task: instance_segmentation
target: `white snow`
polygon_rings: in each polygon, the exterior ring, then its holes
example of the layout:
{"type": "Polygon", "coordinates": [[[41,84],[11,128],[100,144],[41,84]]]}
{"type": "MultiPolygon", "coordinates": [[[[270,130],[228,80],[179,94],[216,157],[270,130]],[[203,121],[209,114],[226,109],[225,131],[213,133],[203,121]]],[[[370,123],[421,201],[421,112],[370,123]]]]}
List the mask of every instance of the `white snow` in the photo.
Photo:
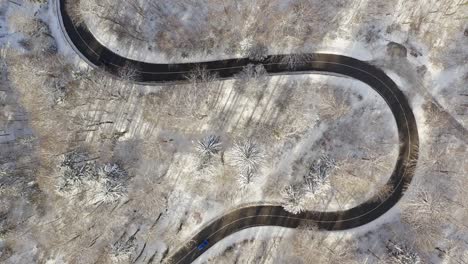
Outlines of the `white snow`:
{"type": "MultiPolygon", "coordinates": [[[[208,110],[200,106],[201,119],[190,116],[172,116],[163,111],[154,111],[152,116],[157,121],[145,119],[145,97],[166,92],[176,87],[143,87],[136,85],[128,88],[139,94],[122,103],[111,103],[102,107],[109,113],[99,113],[82,108],[74,109],[99,119],[115,118],[114,131],[127,132],[120,140],[146,140],[171,151],[160,151],[165,156],[157,161],[142,157],[137,180],[148,179],[152,184],[155,179],[164,181],[167,194],[167,210],[154,228],[144,223],[138,236],[138,250],[147,245],[140,261],[147,260],[156,252],[158,261],[167,247],[179,246],[210,221],[235,208],[249,204],[277,204],[282,202],[278,194],[282,187],[299,179],[301,160],[313,159],[323,153],[340,158],[347,156],[362,158],[369,152],[377,151],[376,156],[393,163],[397,154],[391,151],[398,148],[394,120],[384,101],[366,85],[348,78],[310,74],[300,74],[292,76],[273,76],[240,93],[235,80],[215,82],[216,88],[211,95],[217,97],[213,109],[208,110]],[[219,162],[204,170],[196,170],[200,159],[196,156],[193,142],[208,134],[220,134],[227,152],[236,140],[256,134],[266,158],[255,177],[254,184],[243,190],[238,189],[235,169],[219,162]],[[338,124],[317,119],[321,96],[316,95],[319,88],[326,85],[347,99],[349,110],[338,124]],[[289,110],[296,115],[280,117],[276,99],[293,95],[296,103],[302,98],[307,102],[289,110]],[[274,137],[267,138],[272,129],[276,129],[274,137]],[[288,94],[280,94],[289,87],[293,87],[288,94]],[[355,131],[365,131],[362,138],[355,131]],[[173,141],[160,143],[168,138],[173,141]],[[263,83],[268,85],[259,89],[263,83]]],[[[432,148],[431,131],[423,105],[434,98],[445,110],[466,129],[468,124],[466,109],[467,92],[466,77],[468,70],[467,62],[454,65],[441,59],[451,59],[455,62],[463,61],[466,39],[461,32],[454,31],[464,5],[446,1],[404,2],[376,2],[364,0],[347,3],[328,23],[335,23],[320,39],[309,40],[299,51],[336,53],[376,63],[395,81],[408,97],[417,120],[422,151],[432,148]],[[397,42],[408,48],[408,58],[387,58],[386,46],[389,41],[397,42]],[[368,43],[362,33],[370,29],[379,30],[377,40],[368,43]],[[426,14],[420,28],[414,29],[417,14],[426,14]],[[424,76],[416,74],[416,67],[426,66],[427,71],[424,76]],[[455,47],[461,48],[455,54],[440,52],[441,47],[447,52],[455,47]],[[409,54],[412,48],[422,54],[415,56],[409,54]],[[454,17],[450,13],[462,10],[454,17]]],[[[49,9],[21,0],[17,0],[23,7],[4,1],[0,5],[0,11],[5,11],[0,19],[0,46],[25,52],[18,43],[23,37],[8,27],[6,19],[12,10],[28,8],[28,12],[39,11],[38,16],[48,24],[57,44],[59,53],[66,61],[82,67],[89,67],[76,53],[61,30],[56,8],[57,0],[49,1],[49,9]]],[[[136,46],[124,47],[116,37],[100,28],[96,21],[88,20],[88,25],[102,43],[122,56],[154,63],[204,61],[233,57],[215,49],[211,55],[191,54],[190,58],[170,58],[156,50],[139,50],[136,46]]],[[[267,240],[276,237],[287,237],[293,234],[292,230],[275,227],[260,227],[245,230],[228,237],[213,247],[196,262],[198,263],[220,254],[228,247],[246,239],[267,240]]],[[[392,168],[385,172],[375,173],[376,179],[367,192],[359,193],[359,198],[342,202],[332,198],[326,205],[312,204],[310,210],[336,210],[349,208],[366,200],[375,188],[387,180],[392,168]]],[[[381,225],[398,222],[400,210],[399,205],[369,225],[342,232],[330,232],[330,235],[355,237],[367,232],[377,232],[381,225]]],[[[19,252],[9,261],[18,262],[33,262],[33,256],[39,254],[38,246],[32,237],[18,242],[19,252]]],[[[0,131],[12,134],[0,138],[0,143],[10,142],[17,137],[31,134],[30,129],[11,126],[0,131]]],[[[85,135],[85,143],[98,145],[102,130],[85,135]]],[[[67,262],[67,257],[58,253],[45,259],[46,263],[67,262]]],[[[183,15],[183,22],[189,24],[191,15],[197,11],[189,8],[183,15]]],[[[239,40],[245,48],[252,44],[254,37],[248,36],[239,40]]],[[[285,49],[270,47],[270,53],[284,53],[285,49]]],[[[372,248],[380,236],[376,236],[364,248],[372,248]]],[[[459,141],[451,145],[452,149],[464,147],[459,141]]],[[[255,24],[251,15],[245,23],[255,24]]],[[[317,31],[323,30],[320,24],[316,26],[317,31]]],[[[294,53],[296,47],[292,44],[290,48],[294,53]]],[[[362,161],[361,166],[371,166],[362,161]]],[[[291,3],[283,1],[285,7],[291,3]]],[[[137,227],[130,225],[131,231],[137,227]]]]}

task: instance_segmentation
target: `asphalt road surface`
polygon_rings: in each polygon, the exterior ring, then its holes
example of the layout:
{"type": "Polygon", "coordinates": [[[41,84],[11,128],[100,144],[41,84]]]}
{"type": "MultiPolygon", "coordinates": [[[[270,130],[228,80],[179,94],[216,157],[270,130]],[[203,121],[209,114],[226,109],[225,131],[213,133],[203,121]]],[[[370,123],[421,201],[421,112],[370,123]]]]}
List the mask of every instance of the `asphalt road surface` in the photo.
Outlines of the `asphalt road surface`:
{"type": "Polygon", "coordinates": [[[395,205],[403,195],[413,176],[414,170],[418,156],[419,138],[415,118],[405,96],[395,83],[382,70],[365,62],[350,57],[333,54],[318,53],[297,55],[307,59],[302,63],[297,64],[294,68],[282,62],[288,55],[272,55],[261,61],[255,61],[245,58],[203,62],[172,64],[156,64],[137,61],[120,56],[102,45],[84,25],[74,25],[65,7],[70,0],[57,0],[58,15],[61,21],[61,25],[67,39],[79,55],[94,67],[99,67],[111,74],[117,75],[122,67],[130,67],[136,69],[136,82],[148,84],[160,84],[186,81],[189,73],[198,67],[204,68],[217,75],[219,79],[233,78],[249,64],[257,65],[262,64],[269,75],[292,74],[312,72],[332,73],[351,77],[366,83],[383,97],[393,114],[397,125],[400,145],[398,158],[388,182],[393,188],[391,195],[384,201],[373,198],[357,206],[347,210],[330,212],[308,211],[297,214],[293,214],[286,211],[280,206],[248,206],[233,211],[210,222],[192,238],[190,243],[181,246],[169,259],[171,263],[190,263],[219,241],[234,233],[247,228],[257,226],[278,226],[295,228],[304,223],[315,223],[319,228],[327,230],[344,230],[368,224],[381,216],[395,205]],[[209,240],[209,245],[200,250],[196,247],[205,240],[209,240]]]}

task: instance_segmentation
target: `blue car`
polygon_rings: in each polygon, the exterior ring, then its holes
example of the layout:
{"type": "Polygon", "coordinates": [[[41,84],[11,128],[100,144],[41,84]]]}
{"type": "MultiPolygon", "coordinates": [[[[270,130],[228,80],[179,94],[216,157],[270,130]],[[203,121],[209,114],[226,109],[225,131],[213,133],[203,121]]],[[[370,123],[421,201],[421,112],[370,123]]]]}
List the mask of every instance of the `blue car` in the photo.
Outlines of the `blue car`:
{"type": "Polygon", "coordinates": [[[209,243],[209,242],[208,240],[204,240],[202,243],[197,246],[197,248],[200,252],[201,251],[207,247],[209,243]]]}

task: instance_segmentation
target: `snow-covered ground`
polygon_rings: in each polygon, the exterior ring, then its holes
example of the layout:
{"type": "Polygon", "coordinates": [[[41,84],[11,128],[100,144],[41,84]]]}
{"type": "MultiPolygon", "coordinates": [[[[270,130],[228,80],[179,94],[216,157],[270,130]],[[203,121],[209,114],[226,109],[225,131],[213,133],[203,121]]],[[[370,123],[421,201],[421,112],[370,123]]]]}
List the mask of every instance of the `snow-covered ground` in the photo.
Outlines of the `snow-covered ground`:
{"type": "MultiPolygon", "coordinates": [[[[180,235],[191,234],[202,225],[232,209],[246,204],[259,203],[282,204],[281,192],[286,186],[301,183],[310,165],[324,155],[336,160],[338,167],[327,185],[316,195],[311,194],[303,199],[305,208],[313,210],[333,210],[346,209],[363,202],[385,183],[392,171],[397,154],[398,141],[393,117],[382,99],[368,87],[358,82],[340,77],[305,75],[286,77],[272,77],[263,91],[263,98],[257,102],[252,102],[252,91],[247,88],[244,95],[233,95],[233,81],[224,81],[218,105],[214,106],[206,118],[190,122],[189,118],[178,121],[165,120],[172,128],[166,128],[159,122],[159,127],[155,128],[155,123],[144,126],[155,135],[162,135],[173,140],[170,144],[176,148],[174,157],[164,179],[171,183],[179,211],[187,213],[189,221],[180,235]],[[263,153],[264,158],[257,175],[253,176],[252,183],[245,185],[239,183],[239,171],[230,164],[229,153],[233,143],[247,137],[254,138],[263,153]],[[226,154],[222,163],[216,160],[204,168],[200,169],[200,159],[195,149],[195,142],[206,135],[219,135],[222,140],[222,147],[226,154]],[[329,91],[345,95],[343,99],[349,107],[338,120],[332,121],[320,116],[320,106],[324,99],[319,94],[328,95],[329,91]],[[284,110],[287,114],[276,113],[279,99],[285,96],[291,97],[284,110]],[[220,127],[219,118],[228,115],[220,127]],[[251,125],[253,129],[245,128],[248,121],[251,125]],[[233,101],[227,98],[239,96],[233,101]],[[283,91],[289,87],[287,95],[283,91]]],[[[146,131],[139,129],[148,137],[146,131]]],[[[212,159],[222,158],[217,156],[212,159]]]]}
{"type": "MultiPolygon", "coordinates": [[[[0,102],[7,101],[0,116],[8,116],[9,104],[25,110],[31,122],[16,121],[0,128],[0,133],[7,131],[9,136],[0,136],[0,143],[11,142],[18,136],[28,155],[19,156],[18,163],[25,164],[29,156],[38,154],[40,165],[29,168],[20,192],[1,192],[2,199],[17,202],[1,204],[7,218],[0,226],[0,260],[9,263],[71,263],[160,262],[211,220],[236,207],[253,203],[286,203],[288,191],[300,189],[300,200],[290,209],[333,210],[349,208],[364,201],[383,185],[392,171],[398,145],[394,120],[384,101],[367,86],[357,81],[337,76],[305,75],[267,77],[261,74],[261,69],[252,69],[240,79],[159,87],[144,87],[121,82],[86,67],[67,42],[60,29],[53,0],[43,5],[18,0],[0,2],[0,31],[1,59],[7,62],[11,92],[0,91],[0,102]],[[73,149],[87,152],[90,166],[102,167],[106,164],[119,163],[131,177],[122,184],[123,196],[115,203],[91,203],[87,193],[88,183],[81,185],[73,195],[57,191],[57,185],[65,175],[60,166],[61,157],[73,149]],[[304,188],[304,177],[315,174],[317,166],[326,169],[327,174],[319,189],[304,188]],[[256,165],[248,170],[238,155],[242,148],[253,143],[256,165]],[[210,142],[210,135],[219,136],[209,153],[200,143],[210,142]],[[45,24],[30,23],[38,19],[45,24]],[[15,198],[20,193],[25,200],[15,198]]],[[[154,62],[184,62],[248,56],[254,47],[266,46],[269,54],[296,52],[328,52],[348,55],[367,61],[384,69],[407,95],[417,119],[421,142],[419,168],[403,202],[373,224],[344,232],[306,232],[265,227],[234,234],[207,252],[198,262],[229,263],[237,259],[241,263],[308,263],[304,248],[327,235],[326,242],[315,247],[326,252],[355,252],[359,263],[375,263],[384,259],[391,239],[410,246],[425,260],[435,263],[467,263],[466,203],[467,145],[468,64],[467,29],[464,20],[468,4],[456,1],[246,1],[224,1],[224,11],[219,1],[205,0],[196,2],[179,1],[157,2],[161,10],[152,14],[155,20],[141,26],[145,38],[178,25],[181,30],[160,36],[166,43],[151,39],[151,50],[140,43],[131,43],[88,13],[85,22],[104,44],[123,56],[154,62]],[[264,16],[259,16],[257,5],[262,5],[264,16]]],[[[15,146],[9,153],[24,149],[15,146]]],[[[352,263],[350,259],[338,263],[352,263]]]]}

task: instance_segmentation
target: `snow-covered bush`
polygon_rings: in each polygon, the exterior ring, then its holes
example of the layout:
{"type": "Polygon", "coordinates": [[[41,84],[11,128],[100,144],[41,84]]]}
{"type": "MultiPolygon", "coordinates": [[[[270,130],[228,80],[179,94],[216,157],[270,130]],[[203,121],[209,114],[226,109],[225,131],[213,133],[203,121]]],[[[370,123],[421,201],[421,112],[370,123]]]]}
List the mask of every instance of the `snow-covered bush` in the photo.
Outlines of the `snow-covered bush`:
{"type": "Polygon", "coordinates": [[[197,141],[196,149],[202,157],[211,156],[217,154],[221,149],[221,145],[220,137],[215,135],[209,135],[197,141]]]}
{"type": "Polygon", "coordinates": [[[57,186],[58,192],[62,194],[67,194],[72,195],[80,192],[81,188],[85,185],[87,181],[95,177],[97,172],[94,162],[88,160],[86,153],[79,151],[75,150],[70,153],[63,155],[62,160],[59,166],[59,170],[60,176],[57,186]]]}
{"type": "Polygon", "coordinates": [[[422,263],[420,258],[417,253],[412,250],[409,246],[402,244],[397,244],[391,241],[387,244],[388,253],[391,260],[391,263],[404,264],[420,264],[422,263]]]}
{"type": "Polygon", "coordinates": [[[110,246],[110,257],[113,263],[127,263],[131,260],[130,259],[136,248],[135,239],[136,238],[132,237],[126,241],[120,240],[110,246]]]}
{"type": "Polygon", "coordinates": [[[312,194],[316,194],[328,188],[330,185],[329,175],[331,170],[337,166],[335,160],[325,155],[324,154],[321,158],[315,161],[311,164],[307,173],[304,177],[304,190],[308,193],[312,194]]]}
{"type": "Polygon", "coordinates": [[[358,33],[359,37],[360,38],[364,39],[366,42],[367,43],[373,43],[380,39],[381,37],[382,29],[374,25],[370,25],[369,27],[364,27],[360,29],[358,33]]]}
{"type": "Polygon", "coordinates": [[[264,159],[264,156],[257,143],[253,139],[249,139],[242,142],[238,142],[234,144],[233,148],[228,152],[228,162],[237,169],[239,175],[238,182],[243,186],[251,183],[264,159]]]}
{"type": "Polygon", "coordinates": [[[7,176],[11,174],[12,170],[13,169],[9,167],[11,166],[6,166],[9,165],[5,163],[5,164],[0,165],[0,179],[7,176]]]}
{"type": "Polygon", "coordinates": [[[241,56],[245,56],[248,52],[254,45],[254,41],[252,37],[247,37],[249,38],[245,38],[241,41],[240,41],[238,49],[238,54],[239,52],[241,56]]]}
{"type": "Polygon", "coordinates": [[[78,1],[73,1],[67,2],[67,6],[66,6],[71,17],[74,23],[78,25],[85,23],[85,16],[88,15],[93,14],[97,14],[101,13],[104,6],[103,5],[99,5],[97,1],[93,0],[76,0],[78,1]]]}
{"type": "Polygon", "coordinates": [[[218,154],[221,149],[222,146],[221,141],[219,136],[213,135],[209,135],[201,139],[196,142],[196,147],[195,147],[200,157],[200,162],[199,169],[206,168],[211,159],[214,155],[218,154]]]}
{"type": "Polygon", "coordinates": [[[231,160],[232,164],[243,171],[249,170],[254,172],[258,170],[259,167],[263,161],[264,157],[257,143],[253,139],[249,139],[243,142],[239,142],[235,144],[232,150],[231,160]]]}
{"type": "Polygon", "coordinates": [[[263,160],[263,156],[260,150],[257,145],[254,141],[250,139],[246,141],[241,143],[239,142],[235,144],[232,150],[231,155],[231,163],[238,169],[239,173],[239,182],[242,184],[247,184],[251,183],[254,176],[259,166],[263,160]]]}
{"type": "Polygon", "coordinates": [[[91,188],[90,188],[92,197],[91,202],[94,203],[104,202],[105,203],[110,203],[114,202],[118,200],[126,195],[126,182],[128,179],[128,175],[126,171],[120,168],[120,166],[116,164],[106,164],[98,169],[97,177],[93,179],[91,188]]]}
{"type": "Polygon", "coordinates": [[[283,199],[283,207],[285,210],[294,214],[298,214],[304,210],[304,193],[302,188],[298,185],[290,185],[286,187],[280,193],[283,199]]]}

